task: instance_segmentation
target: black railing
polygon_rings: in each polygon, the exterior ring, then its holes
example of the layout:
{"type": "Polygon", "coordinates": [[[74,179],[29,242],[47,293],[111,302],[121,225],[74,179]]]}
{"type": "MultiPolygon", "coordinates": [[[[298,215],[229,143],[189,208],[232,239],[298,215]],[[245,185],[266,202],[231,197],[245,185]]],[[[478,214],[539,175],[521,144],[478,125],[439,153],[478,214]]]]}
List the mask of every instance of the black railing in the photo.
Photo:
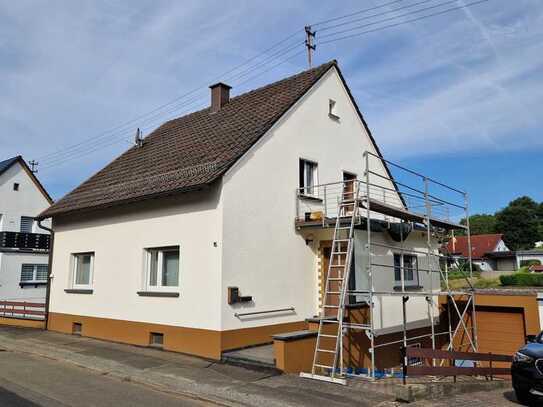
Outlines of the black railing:
{"type": "Polygon", "coordinates": [[[26,250],[49,251],[50,245],[50,235],[48,234],[28,233],[3,231],[5,232],[0,232],[0,249],[13,249],[26,250]]]}

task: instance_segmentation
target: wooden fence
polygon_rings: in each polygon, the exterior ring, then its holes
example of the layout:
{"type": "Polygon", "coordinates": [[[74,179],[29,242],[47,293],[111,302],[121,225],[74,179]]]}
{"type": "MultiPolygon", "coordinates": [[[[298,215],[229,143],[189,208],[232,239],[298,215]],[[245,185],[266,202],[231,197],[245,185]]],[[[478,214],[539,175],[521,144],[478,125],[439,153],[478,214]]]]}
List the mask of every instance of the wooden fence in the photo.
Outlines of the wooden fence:
{"type": "Polygon", "coordinates": [[[496,362],[512,363],[512,356],[488,353],[462,352],[441,350],[437,349],[407,347],[409,348],[402,348],[402,357],[403,379],[405,385],[407,377],[432,375],[433,376],[454,376],[454,377],[463,375],[472,376],[490,376],[491,381],[495,375],[510,375],[510,368],[498,367],[492,366],[496,362]],[[422,363],[415,366],[407,364],[405,361],[413,358],[417,358],[422,359],[422,363]],[[457,360],[468,361],[474,361],[473,366],[456,366],[457,360]],[[436,360],[445,361],[450,361],[447,367],[441,363],[437,364],[432,362],[436,360]],[[477,366],[477,362],[487,362],[485,366],[477,366]]]}
{"type": "Polygon", "coordinates": [[[44,308],[46,308],[45,303],[30,302],[22,301],[10,301],[0,300],[0,316],[5,317],[17,318],[24,319],[41,320],[45,320],[46,313],[44,308]]]}

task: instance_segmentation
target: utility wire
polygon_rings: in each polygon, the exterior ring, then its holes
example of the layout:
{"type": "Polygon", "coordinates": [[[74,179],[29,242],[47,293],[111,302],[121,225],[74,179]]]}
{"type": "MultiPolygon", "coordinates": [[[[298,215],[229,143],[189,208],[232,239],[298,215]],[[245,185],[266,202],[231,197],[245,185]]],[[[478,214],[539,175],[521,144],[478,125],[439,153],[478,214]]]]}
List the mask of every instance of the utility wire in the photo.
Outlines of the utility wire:
{"type": "MultiPolygon", "coordinates": [[[[329,39],[329,40],[318,42],[317,45],[322,45],[337,41],[356,37],[361,35],[386,29],[409,23],[440,15],[486,2],[490,0],[481,0],[454,7],[453,7],[437,12],[432,13],[400,22],[387,25],[349,35],[329,39]]],[[[322,38],[327,38],[335,35],[354,31],[372,25],[392,20],[419,12],[438,7],[456,1],[456,0],[446,2],[439,5],[430,7],[416,11],[399,15],[395,17],[385,19],[350,29],[340,31],[323,36],[322,38]]]]}
{"type": "Polygon", "coordinates": [[[337,17],[334,18],[321,21],[311,24],[312,29],[313,28],[320,25],[329,23],[334,21],[338,21],[344,19],[370,11],[388,6],[389,5],[401,2],[402,0],[395,0],[381,5],[369,8],[337,17]]]}
{"type": "MultiPolygon", "coordinates": [[[[195,88],[144,114],[133,118],[117,126],[102,133],[98,137],[93,137],[60,150],[52,152],[40,157],[40,161],[61,154],[65,152],[69,152],[73,149],[87,143],[91,143],[95,144],[99,139],[109,137],[114,132],[122,129],[128,125],[132,124],[137,121],[161,110],[207,87],[207,84],[203,84],[195,88]]],[[[228,75],[243,67],[249,63],[256,60],[290,40],[303,31],[297,30],[268,48],[238,65],[210,80],[212,81],[219,80],[228,75]]]]}
{"type": "Polygon", "coordinates": [[[388,14],[398,11],[414,7],[422,4],[427,3],[434,0],[424,0],[419,2],[400,7],[382,12],[370,15],[355,19],[349,21],[328,26],[320,29],[318,33],[343,26],[353,24],[357,22],[388,14]]]}

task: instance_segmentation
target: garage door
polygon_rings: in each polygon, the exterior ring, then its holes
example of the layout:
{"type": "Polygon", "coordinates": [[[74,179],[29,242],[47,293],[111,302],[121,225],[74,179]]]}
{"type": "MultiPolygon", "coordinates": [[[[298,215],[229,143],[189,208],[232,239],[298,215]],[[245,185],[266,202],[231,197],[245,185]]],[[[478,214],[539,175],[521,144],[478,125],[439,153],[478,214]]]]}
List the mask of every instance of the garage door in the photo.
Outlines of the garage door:
{"type": "Polygon", "coordinates": [[[525,342],[525,336],[524,316],[522,310],[513,309],[509,310],[501,308],[502,309],[483,309],[477,311],[477,333],[479,345],[479,352],[486,353],[490,352],[498,354],[504,354],[513,355],[525,342]]]}

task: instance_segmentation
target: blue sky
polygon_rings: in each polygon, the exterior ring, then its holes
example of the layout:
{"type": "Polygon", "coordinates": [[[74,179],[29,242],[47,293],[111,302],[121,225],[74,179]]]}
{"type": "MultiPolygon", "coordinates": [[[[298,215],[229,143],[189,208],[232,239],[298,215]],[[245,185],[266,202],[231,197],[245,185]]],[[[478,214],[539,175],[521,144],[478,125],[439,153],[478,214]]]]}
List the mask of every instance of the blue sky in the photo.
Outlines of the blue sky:
{"type": "MultiPolygon", "coordinates": [[[[138,126],[148,133],[162,121],[208,105],[208,85],[222,78],[234,86],[234,95],[307,68],[304,54],[290,57],[303,47],[303,26],[366,8],[387,5],[356,17],[366,19],[357,24],[367,24],[408,11],[445,3],[439,10],[473,1],[419,0],[387,0],[327,2],[307,1],[274,2],[264,1],[63,1],[48,2],[22,1],[0,3],[0,159],[19,154],[40,161],[39,177],[54,197],[59,198],[128,147],[138,126]],[[294,43],[292,51],[271,61],[255,60],[256,69],[238,80],[220,75],[292,33],[296,33],[276,50],[294,43]],[[111,130],[194,89],[198,91],[149,117],[111,130]],[[413,7],[404,11],[392,11],[405,5],[413,7]],[[368,15],[388,12],[371,20],[368,15]],[[62,149],[80,143],[70,152],[62,149]]],[[[385,156],[467,190],[471,196],[473,212],[491,212],[506,205],[510,199],[526,194],[543,201],[541,156],[543,151],[541,108],[543,101],[543,9],[540,0],[490,0],[472,7],[344,40],[321,44],[334,29],[325,30],[326,25],[317,25],[316,64],[336,58],[385,156]]],[[[410,15],[370,26],[366,29],[408,20],[410,15]]],[[[336,30],[353,28],[354,24],[336,30]]]]}

